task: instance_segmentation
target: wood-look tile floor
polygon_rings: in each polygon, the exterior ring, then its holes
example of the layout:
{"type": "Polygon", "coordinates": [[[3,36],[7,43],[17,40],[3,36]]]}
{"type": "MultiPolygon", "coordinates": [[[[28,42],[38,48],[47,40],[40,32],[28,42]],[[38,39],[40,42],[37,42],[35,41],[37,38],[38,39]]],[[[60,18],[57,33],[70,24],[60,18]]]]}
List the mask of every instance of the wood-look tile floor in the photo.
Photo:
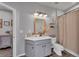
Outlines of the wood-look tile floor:
{"type": "MultiPolygon", "coordinates": [[[[0,49],[0,57],[11,57],[12,55],[12,49],[11,48],[7,48],[5,49],[0,49]]],[[[71,54],[65,51],[62,52],[63,55],[61,57],[76,57],[71,54]]],[[[61,56],[59,56],[52,51],[52,54],[46,57],[59,57],[61,56]]],[[[27,56],[23,56],[21,57],[25,57],[27,56]]]]}
{"type": "Polygon", "coordinates": [[[12,49],[10,48],[3,48],[5,49],[0,49],[0,57],[11,57],[12,55],[12,49]]]}
{"type": "MultiPolygon", "coordinates": [[[[48,56],[45,57],[76,57],[71,54],[65,51],[62,52],[62,56],[58,56],[55,52],[52,51],[52,54],[48,56]]],[[[25,57],[27,56],[23,56],[21,57],[25,57]]]]}
{"type": "Polygon", "coordinates": [[[49,56],[47,57],[76,57],[71,54],[65,51],[63,51],[62,54],[62,56],[58,56],[55,52],[51,52],[53,53],[49,56]]]}

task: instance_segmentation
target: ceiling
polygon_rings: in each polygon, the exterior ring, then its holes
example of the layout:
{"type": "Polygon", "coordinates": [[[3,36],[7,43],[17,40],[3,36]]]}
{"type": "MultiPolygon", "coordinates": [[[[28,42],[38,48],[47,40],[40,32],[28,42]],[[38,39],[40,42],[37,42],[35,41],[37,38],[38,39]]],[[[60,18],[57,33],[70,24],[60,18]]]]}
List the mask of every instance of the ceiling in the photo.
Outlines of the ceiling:
{"type": "Polygon", "coordinates": [[[40,5],[49,6],[47,7],[55,8],[65,11],[69,9],[78,4],[78,2],[39,2],[40,5]]]}
{"type": "MultiPolygon", "coordinates": [[[[38,2],[38,4],[43,5],[48,7],[55,8],[65,11],[69,9],[78,4],[79,4],[78,2],[38,2]]],[[[11,11],[9,9],[5,7],[0,5],[0,10],[4,10],[11,11]]]]}
{"type": "Polygon", "coordinates": [[[11,10],[6,7],[5,7],[1,5],[0,6],[0,10],[8,11],[11,12],[11,10]]]}

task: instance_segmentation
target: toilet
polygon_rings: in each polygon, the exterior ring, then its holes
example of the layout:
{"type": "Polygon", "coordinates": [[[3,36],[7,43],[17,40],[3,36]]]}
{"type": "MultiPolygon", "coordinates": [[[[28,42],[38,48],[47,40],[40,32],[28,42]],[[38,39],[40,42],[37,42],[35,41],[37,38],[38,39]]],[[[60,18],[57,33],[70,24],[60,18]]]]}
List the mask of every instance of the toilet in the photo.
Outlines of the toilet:
{"type": "Polygon", "coordinates": [[[52,40],[51,43],[52,41],[52,46],[53,50],[58,56],[62,56],[62,51],[64,51],[64,47],[56,42],[56,37],[51,39],[52,40]]]}

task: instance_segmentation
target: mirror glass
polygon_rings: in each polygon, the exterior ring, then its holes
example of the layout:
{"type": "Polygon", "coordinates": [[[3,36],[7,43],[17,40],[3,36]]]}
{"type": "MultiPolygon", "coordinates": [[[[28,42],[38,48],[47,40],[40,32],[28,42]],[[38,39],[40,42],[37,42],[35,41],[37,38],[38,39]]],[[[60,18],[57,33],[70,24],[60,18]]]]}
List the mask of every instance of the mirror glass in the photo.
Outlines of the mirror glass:
{"type": "Polygon", "coordinates": [[[44,19],[36,19],[36,32],[39,33],[43,33],[44,23],[44,19]]]}

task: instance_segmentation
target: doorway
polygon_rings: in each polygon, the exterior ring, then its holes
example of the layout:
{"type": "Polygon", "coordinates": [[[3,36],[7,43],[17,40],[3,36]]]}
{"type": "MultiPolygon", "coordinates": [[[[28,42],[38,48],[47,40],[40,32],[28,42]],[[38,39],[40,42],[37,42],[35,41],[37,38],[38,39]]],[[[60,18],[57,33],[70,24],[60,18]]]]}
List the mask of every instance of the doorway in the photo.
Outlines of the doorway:
{"type": "MultiPolygon", "coordinates": [[[[3,50],[3,52],[1,51],[2,54],[0,54],[1,56],[0,57],[12,57],[12,56],[16,56],[16,10],[13,8],[5,4],[5,3],[0,3],[0,5],[1,7],[0,7],[0,10],[2,10],[2,11],[6,11],[11,14],[7,17],[7,16],[1,17],[2,20],[0,24],[2,25],[0,27],[2,27],[3,28],[1,32],[3,31],[3,34],[7,33],[6,34],[10,34],[8,35],[7,36],[5,35],[5,39],[6,39],[5,42],[7,42],[7,45],[6,44],[4,44],[4,41],[2,46],[5,45],[7,47],[1,48],[3,50]],[[7,39],[9,39],[8,41],[7,39]],[[10,43],[8,44],[8,42],[10,43]],[[9,17],[10,16],[10,17],[9,17]],[[5,25],[5,26],[4,26],[5,25]],[[4,27],[3,26],[4,26],[4,27]],[[3,30],[4,29],[4,30],[3,30]],[[7,41],[6,40],[7,40],[7,41]],[[4,54],[5,53],[5,54],[4,54]]],[[[0,42],[1,43],[1,41],[0,42]]],[[[1,13],[2,14],[2,13],[1,13]]],[[[4,14],[5,14],[5,13],[4,14]]],[[[4,37],[3,37],[4,38],[4,37]]],[[[2,38],[1,38],[2,39],[2,38]]]]}

